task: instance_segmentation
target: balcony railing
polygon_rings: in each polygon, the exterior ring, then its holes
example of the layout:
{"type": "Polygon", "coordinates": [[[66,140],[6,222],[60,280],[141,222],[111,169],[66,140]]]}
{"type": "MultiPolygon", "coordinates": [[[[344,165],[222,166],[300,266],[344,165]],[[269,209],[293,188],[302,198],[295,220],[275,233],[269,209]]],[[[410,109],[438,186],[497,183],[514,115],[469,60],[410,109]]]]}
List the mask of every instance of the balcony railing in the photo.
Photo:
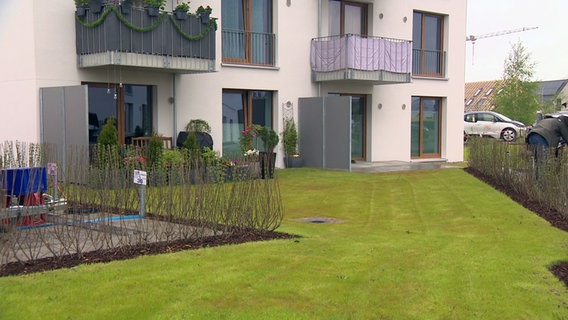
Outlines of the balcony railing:
{"type": "Polygon", "coordinates": [[[89,11],[83,16],[76,16],[76,49],[78,56],[78,64],[81,68],[116,65],[159,69],[177,73],[206,72],[214,71],[215,51],[215,39],[216,23],[214,19],[202,22],[198,16],[188,15],[186,19],[178,20],[168,13],[164,12],[155,17],[149,16],[145,10],[133,8],[129,14],[122,14],[115,6],[108,6],[102,13],[93,13],[89,11]]]}
{"type": "Polygon", "coordinates": [[[413,49],[413,75],[419,76],[432,77],[445,77],[445,71],[446,57],[445,52],[437,50],[429,50],[413,49]]]}
{"type": "Polygon", "coordinates": [[[272,33],[263,33],[240,30],[223,29],[222,34],[222,44],[223,62],[231,63],[270,66],[274,66],[274,51],[275,35],[272,33]]]}
{"type": "Polygon", "coordinates": [[[412,47],[411,41],[379,37],[372,37],[357,35],[344,35],[319,38],[312,39],[311,48],[311,59],[312,79],[316,82],[327,81],[350,80],[366,81],[374,84],[391,83],[406,83],[410,82],[412,59],[411,55],[412,47]]]}

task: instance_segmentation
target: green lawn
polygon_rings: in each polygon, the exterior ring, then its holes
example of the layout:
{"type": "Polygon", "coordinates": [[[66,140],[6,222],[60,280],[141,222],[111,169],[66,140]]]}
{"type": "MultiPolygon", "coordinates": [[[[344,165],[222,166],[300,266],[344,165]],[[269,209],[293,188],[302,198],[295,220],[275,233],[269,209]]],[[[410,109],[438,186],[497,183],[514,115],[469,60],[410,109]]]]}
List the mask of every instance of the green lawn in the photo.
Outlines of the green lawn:
{"type": "Polygon", "coordinates": [[[459,169],[449,169],[378,174],[364,174],[304,169],[282,170],[278,172],[285,208],[285,218],[279,231],[301,235],[299,239],[269,241],[203,249],[79,267],[23,276],[0,278],[0,319],[568,319],[568,289],[546,269],[555,262],[568,259],[568,233],[560,231],[500,193],[459,169]],[[333,224],[309,224],[294,219],[321,216],[344,220],[333,224]]]}

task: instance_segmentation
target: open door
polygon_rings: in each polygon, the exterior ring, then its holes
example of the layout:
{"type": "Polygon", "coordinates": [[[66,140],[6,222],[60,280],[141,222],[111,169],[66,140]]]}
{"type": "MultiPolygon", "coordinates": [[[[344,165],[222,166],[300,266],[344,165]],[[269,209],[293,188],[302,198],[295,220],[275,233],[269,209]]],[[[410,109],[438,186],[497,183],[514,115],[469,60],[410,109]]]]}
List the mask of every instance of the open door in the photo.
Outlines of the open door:
{"type": "Polygon", "coordinates": [[[303,157],[305,166],[318,168],[337,169],[351,171],[351,125],[352,119],[351,100],[351,96],[329,96],[327,97],[300,98],[298,110],[299,150],[303,157]]]}

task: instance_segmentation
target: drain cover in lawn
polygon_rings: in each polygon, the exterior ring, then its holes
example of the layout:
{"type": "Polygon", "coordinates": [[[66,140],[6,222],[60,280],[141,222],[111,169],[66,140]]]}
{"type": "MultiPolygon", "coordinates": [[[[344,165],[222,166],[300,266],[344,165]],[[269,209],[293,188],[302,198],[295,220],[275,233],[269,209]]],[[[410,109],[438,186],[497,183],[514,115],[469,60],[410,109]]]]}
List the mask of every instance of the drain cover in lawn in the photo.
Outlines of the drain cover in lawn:
{"type": "Polygon", "coordinates": [[[305,218],[295,219],[295,221],[311,223],[317,224],[321,224],[336,223],[343,222],[343,220],[335,219],[334,218],[322,217],[316,216],[318,217],[309,217],[305,218]]]}

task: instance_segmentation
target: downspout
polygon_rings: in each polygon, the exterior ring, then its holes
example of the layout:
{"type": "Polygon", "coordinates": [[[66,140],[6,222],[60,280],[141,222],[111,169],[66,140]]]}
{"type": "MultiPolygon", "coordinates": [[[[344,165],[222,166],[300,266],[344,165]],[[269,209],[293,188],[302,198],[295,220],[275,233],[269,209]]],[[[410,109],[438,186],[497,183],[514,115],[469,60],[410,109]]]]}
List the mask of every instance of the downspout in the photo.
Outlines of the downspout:
{"type": "Polygon", "coordinates": [[[176,75],[174,72],[172,75],[172,90],[173,100],[172,104],[173,118],[173,136],[172,134],[173,139],[172,144],[176,144],[177,142],[177,137],[176,133],[178,132],[177,129],[177,110],[176,105],[177,101],[176,94],[176,75]]]}
{"type": "MultiPolygon", "coordinates": [[[[318,0],[318,31],[317,36],[319,39],[322,35],[322,14],[323,16],[322,9],[322,0],[318,0]]],[[[317,96],[320,97],[321,97],[321,82],[318,82],[317,85],[317,96]]]]}

